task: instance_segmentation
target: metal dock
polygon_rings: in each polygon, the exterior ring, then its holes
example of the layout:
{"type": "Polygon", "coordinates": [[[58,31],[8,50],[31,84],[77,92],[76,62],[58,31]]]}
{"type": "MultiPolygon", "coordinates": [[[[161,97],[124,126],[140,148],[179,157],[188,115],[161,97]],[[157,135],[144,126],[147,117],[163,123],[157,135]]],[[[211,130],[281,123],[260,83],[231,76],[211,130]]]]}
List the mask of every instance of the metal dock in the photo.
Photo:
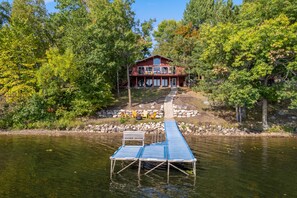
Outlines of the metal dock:
{"type": "Polygon", "coordinates": [[[178,170],[186,175],[190,175],[188,173],[175,165],[173,164],[180,163],[191,163],[193,168],[193,175],[196,176],[196,159],[186,141],[178,128],[177,124],[174,120],[164,121],[164,124],[166,139],[164,142],[155,143],[147,145],[144,145],[144,136],[145,132],[137,131],[131,132],[133,131],[124,132],[123,139],[123,144],[110,158],[111,162],[110,177],[114,174],[116,162],[119,161],[130,161],[130,163],[116,173],[118,174],[137,162],[138,162],[138,176],[142,175],[141,174],[142,162],[153,162],[157,164],[151,169],[144,173],[145,175],[151,172],[162,165],[167,164],[167,176],[169,180],[170,168],[172,167],[178,170]],[[126,141],[142,141],[142,145],[138,146],[125,144],[126,141]]]}

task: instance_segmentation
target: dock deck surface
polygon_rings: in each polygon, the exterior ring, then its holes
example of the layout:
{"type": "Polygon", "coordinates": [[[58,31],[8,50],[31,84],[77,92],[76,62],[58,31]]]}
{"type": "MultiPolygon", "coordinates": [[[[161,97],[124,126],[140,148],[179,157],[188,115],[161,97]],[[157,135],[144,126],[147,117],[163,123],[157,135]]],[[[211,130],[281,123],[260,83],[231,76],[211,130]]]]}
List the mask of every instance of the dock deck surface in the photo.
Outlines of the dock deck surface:
{"type": "Polygon", "coordinates": [[[183,136],[179,130],[175,121],[165,121],[164,126],[165,124],[166,139],[168,147],[168,161],[175,162],[191,162],[196,161],[196,160],[191,150],[183,136]]]}
{"type": "Polygon", "coordinates": [[[158,161],[181,162],[195,162],[196,160],[191,150],[183,136],[178,128],[177,123],[173,120],[169,120],[164,122],[166,138],[165,142],[158,144],[152,144],[141,146],[121,146],[109,159],[116,160],[134,160],[138,159],[142,161],[158,161]]]}

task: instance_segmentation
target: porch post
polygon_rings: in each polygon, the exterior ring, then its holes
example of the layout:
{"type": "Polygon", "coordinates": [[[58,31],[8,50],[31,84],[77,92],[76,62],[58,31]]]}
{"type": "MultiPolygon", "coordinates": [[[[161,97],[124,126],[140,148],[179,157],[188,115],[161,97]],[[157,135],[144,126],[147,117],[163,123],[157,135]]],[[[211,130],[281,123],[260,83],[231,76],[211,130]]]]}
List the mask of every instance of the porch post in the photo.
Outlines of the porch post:
{"type": "Polygon", "coordinates": [[[146,87],[146,77],[144,77],[144,87],[146,87]]]}
{"type": "Polygon", "coordinates": [[[169,77],[169,87],[171,87],[171,77],[169,77]]]}
{"type": "Polygon", "coordinates": [[[177,87],[179,87],[179,77],[177,77],[177,87]]]}
{"type": "Polygon", "coordinates": [[[163,87],[162,84],[162,80],[163,80],[161,75],[160,80],[160,87],[162,88],[163,87]]]}
{"type": "Polygon", "coordinates": [[[151,87],[152,89],[155,85],[154,84],[154,76],[152,76],[152,87],[151,87]]]}
{"type": "Polygon", "coordinates": [[[136,75],[136,80],[135,87],[138,88],[138,79],[136,75]]]}

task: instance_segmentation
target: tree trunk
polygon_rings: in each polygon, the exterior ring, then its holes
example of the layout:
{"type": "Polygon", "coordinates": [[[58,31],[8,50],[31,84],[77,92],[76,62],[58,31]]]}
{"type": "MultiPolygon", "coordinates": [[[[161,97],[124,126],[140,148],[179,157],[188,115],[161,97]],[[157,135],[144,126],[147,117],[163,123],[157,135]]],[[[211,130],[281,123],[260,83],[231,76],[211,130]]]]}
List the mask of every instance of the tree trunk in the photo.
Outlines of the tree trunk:
{"type": "Polygon", "coordinates": [[[264,130],[265,130],[269,128],[267,118],[267,114],[268,104],[267,99],[263,99],[262,110],[262,125],[264,130]]]}
{"type": "Polygon", "coordinates": [[[238,111],[239,108],[240,107],[236,106],[236,121],[239,122],[239,109],[238,111]]]}
{"type": "Polygon", "coordinates": [[[128,97],[129,100],[128,105],[129,110],[130,109],[132,105],[131,95],[130,80],[129,71],[129,67],[127,64],[127,83],[128,97]]]}
{"type": "Polygon", "coordinates": [[[239,113],[239,122],[241,125],[242,121],[242,107],[239,107],[238,110],[239,110],[238,115],[239,113]]]}
{"type": "Polygon", "coordinates": [[[245,120],[247,116],[246,113],[247,109],[246,111],[246,107],[242,107],[241,114],[242,120],[245,120]]]}
{"type": "Polygon", "coordinates": [[[120,96],[119,83],[119,71],[117,67],[117,75],[116,73],[117,79],[117,96],[119,97],[120,96]]]}
{"type": "Polygon", "coordinates": [[[236,121],[240,123],[241,125],[242,121],[243,115],[242,117],[243,114],[242,107],[237,106],[236,109],[236,121]]]}

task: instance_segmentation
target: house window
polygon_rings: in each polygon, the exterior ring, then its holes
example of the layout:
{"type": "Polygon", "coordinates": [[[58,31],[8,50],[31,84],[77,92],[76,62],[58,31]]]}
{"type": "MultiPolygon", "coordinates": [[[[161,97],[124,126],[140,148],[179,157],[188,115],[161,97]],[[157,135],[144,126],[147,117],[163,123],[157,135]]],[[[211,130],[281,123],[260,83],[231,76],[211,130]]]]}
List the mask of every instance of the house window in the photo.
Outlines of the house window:
{"type": "Polygon", "coordinates": [[[174,65],[172,68],[172,73],[175,74],[176,74],[176,67],[174,65]]]}
{"type": "Polygon", "coordinates": [[[168,87],[168,79],[162,79],[162,87],[168,87]]]}
{"type": "Polygon", "coordinates": [[[144,68],[145,67],[142,66],[138,67],[138,74],[144,74],[144,68]]]}
{"type": "Polygon", "coordinates": [[[147,78],[146,81],[146,87],[152,87],[153,83],[153,80],[149,78],[147,78]]]}
{"type": "Polygon", "coordinates": [[[168,74],[168,67],[162,67],[162,74],[168,74]]]}
{"type": "Polygon", "coordinates": [[[161,63],[161,59],[159,58],[154,58],[153,60],[153,64],[156,65],[160,65],[161,63]]]}
{"type": "Polygon", "coordinates": [[[157,66],[155,67],[154,68],[154,74],[160,74],[161,72],[161,68],[157,66]]]}
{"type": "Polygon", "coordinates": [[[145,73],[148,74],[152,74],[153,70],[153,68],[151,67],[146,67],[145,73]]]}
{"type": "Polygon", "coordinates": [[[138,87],[144,87],[144,79],[140,79],[139,81],[138,79],[138,87]]]}
{"type": "Polygon", "coordinates": [[[154,79],[154,86],[156,87],[160,87],[160,79],[154,79]]]}

